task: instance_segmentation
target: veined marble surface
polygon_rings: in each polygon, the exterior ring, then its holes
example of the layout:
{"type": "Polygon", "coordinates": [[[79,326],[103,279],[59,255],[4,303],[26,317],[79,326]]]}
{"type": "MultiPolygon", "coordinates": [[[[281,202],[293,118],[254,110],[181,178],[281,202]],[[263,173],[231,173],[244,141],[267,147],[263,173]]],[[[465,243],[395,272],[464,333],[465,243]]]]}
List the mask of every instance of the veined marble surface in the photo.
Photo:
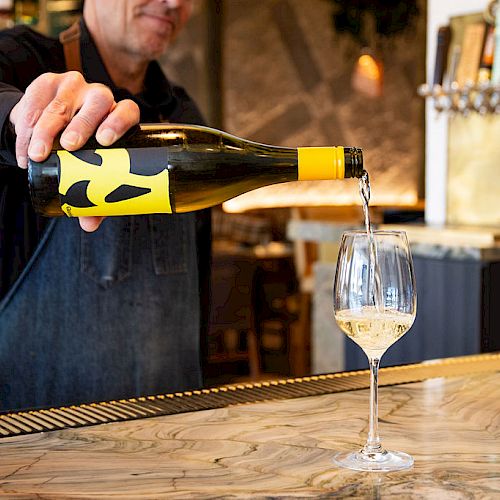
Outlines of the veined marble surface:
{"type": "Polygon", "coordinates": [[[261,403],[25,436],[0,439],[0,494],[10,498],[148,498],[306,498],[489,499],[500,498],[500,372],[491,372],[465,377],[429,379],[423,382],[380,388],[380,432],[386,448],[406,451],[415,457],[415,465],[411,470],[386,474],[354,472],[337,468],[330,461],[336,450],[348,450],[362,446],[367,433],[368,391],[362,390],[289,400],[261,403]]]}

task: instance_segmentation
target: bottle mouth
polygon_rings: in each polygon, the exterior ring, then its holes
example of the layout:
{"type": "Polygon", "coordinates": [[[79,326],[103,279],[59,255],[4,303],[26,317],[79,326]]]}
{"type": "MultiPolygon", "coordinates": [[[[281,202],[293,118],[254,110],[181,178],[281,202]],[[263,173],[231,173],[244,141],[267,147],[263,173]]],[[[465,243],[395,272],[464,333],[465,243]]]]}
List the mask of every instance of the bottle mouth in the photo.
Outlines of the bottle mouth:
{"type": "Polygon", "coordinates": [[[59,216],[64,214],[61,208],[59,193],[59,174],[57,161],[53,161],[52,155],[48,160],[40,163],[28,160],[28,177],[29,191],[33,207],[35,211],[43,215],[50,216],[59,216]]]}
{"type": "Polygon", "coordinates": [[[35,186],[36,173],[31,160],[28,160],[28,165],[27,169],[28,173],[28,183],[30,198],[35,211],[39,212],[42,208],[39,202],[39,198],[36,195],[37,190],[35,186]]]}

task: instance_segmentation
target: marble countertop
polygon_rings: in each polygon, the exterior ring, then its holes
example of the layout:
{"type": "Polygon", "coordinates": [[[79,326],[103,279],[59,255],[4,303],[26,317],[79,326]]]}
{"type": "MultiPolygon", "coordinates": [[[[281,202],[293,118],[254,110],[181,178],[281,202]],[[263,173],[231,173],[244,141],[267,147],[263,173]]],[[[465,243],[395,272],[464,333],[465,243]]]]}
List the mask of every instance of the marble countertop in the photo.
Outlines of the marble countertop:
{"type": "Polygon", "coordinates": [[[430,378],[420,382],[381,387],[380,392],[380,430],[383,443],[387,448],[405,451],[415,456],[415,465],[411,470],[386,474],[352,472],[336,468],[330,460],[335,452],[360,447],[366,437],[368,421],[368,390],[364,389],[292,399],[237,405],[224,408],[20,436],[0,439],[0,494],[13,498],[254,498],[388,498],[485,499],[500,498],[500,356],[490,358],[488,370],[478,362],[482,372],[445,378],[430,378]]]}
{"type": "MultiPolygon", "coordinates": [[[[500,228],[462,227],[437,227],[412,224],[399,225],[379,225],[376,229],[394,229],[406,231],[412,247],[412,254],[433,258],[445,258],[475,260],[496,261],[500,260],[500,228]]],[[[355,229],[362,229],[362,227],[351,224],[337,223],[333,221],[298,219],[291,219],[287,227],[287,237],[293,241],[300,240],[321,243],[339,242],[344,231],[355,229]]]]}

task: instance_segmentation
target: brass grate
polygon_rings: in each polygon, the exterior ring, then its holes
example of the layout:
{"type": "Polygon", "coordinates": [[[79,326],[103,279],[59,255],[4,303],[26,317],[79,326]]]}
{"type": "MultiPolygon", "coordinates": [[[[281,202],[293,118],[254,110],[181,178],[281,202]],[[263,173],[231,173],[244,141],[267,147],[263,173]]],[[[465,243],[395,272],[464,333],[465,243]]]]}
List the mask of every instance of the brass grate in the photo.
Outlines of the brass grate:
{"type": "MultiPolygon", "coordinates": [[[[123,400],[85,404],[68,407],[41,409],[0,414],[0,437],[8,437],[47,431],[86,426],[195,411],[220,408],[234,405],[317,395],[369,388],[369,370],[363,370],[253,383],[223,386],[216,388],[196,390],[179,393],[141,397],[123,400]]],[[[483,372],[500,371],[500,353],[496,353],[445,359],[401,366],[381,368],[379,382],[383,386],[422,381],[431,378],[460,376],[483,372]]]]}

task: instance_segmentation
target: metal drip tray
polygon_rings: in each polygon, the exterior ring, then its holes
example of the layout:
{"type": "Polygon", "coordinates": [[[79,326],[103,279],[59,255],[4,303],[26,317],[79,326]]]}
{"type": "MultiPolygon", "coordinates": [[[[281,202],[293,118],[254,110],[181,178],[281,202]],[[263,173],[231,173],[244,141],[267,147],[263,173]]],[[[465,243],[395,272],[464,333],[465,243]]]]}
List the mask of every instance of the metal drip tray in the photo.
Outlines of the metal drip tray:
{"type": "MultiPolygon", "coordinates": [[[[254,383],[231,385],[164,395],[148,396],[116,401],[101,402],[64,407],[32,410],[0,414],[0,437],[6,437],[107,423],[176,414],[272,400],[288,399],[369,388],[369,370],[362,370],[254,383]]],[[[476,373],[492,371],[500,371],[500,353],[445,359],[401,366],[389,367],[380,370],[379,385],[384,386],[421,381],[429,378],[461,376],[476,373]]]]}

